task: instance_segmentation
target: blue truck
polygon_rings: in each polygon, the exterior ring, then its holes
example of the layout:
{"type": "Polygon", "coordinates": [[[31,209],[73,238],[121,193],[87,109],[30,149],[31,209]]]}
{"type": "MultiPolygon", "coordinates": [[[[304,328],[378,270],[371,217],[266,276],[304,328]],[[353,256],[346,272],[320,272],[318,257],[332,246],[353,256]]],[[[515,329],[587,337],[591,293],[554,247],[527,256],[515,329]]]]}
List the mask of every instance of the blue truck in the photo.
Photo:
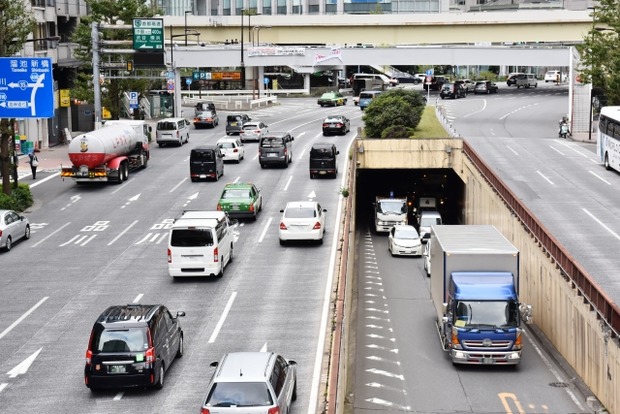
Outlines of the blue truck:
{"type": "Polygon", "coordinates": [[[443,350],[448,352],[453,364],[514,365],[520,363],[523,340],[522,322],[529,322],[532,307],[519,302],[519,251],[495,227],[488,225],[433,225],[431,229],[431,296],[437,313],[436,324],[443,350]]]}

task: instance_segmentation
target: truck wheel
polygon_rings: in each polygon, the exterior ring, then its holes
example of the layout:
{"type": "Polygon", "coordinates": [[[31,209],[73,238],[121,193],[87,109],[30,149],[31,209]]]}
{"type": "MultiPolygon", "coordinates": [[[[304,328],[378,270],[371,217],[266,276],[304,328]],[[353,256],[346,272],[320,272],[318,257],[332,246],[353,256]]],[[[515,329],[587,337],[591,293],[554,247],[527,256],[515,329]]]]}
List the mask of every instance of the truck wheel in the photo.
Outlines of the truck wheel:
{"type": "Polygon", "coordinates": [[[148,152],[144,152],[144,150],[141,155],[142,159],[142,168],[145,169],[147,168],[148,164],[148,152]]]}

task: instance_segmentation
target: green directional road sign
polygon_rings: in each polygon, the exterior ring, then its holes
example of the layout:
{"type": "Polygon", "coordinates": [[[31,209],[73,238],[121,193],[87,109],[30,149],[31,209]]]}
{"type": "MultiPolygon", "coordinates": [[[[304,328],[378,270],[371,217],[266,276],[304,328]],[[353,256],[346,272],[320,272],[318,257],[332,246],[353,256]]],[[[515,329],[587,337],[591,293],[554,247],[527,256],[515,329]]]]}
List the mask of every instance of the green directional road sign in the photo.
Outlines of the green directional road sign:
{"type": "Polygon", "coordinates": [[[163,50],[164,44],[164,35],[163,18],[135,18],[133,21],[133,49],[138,50],[163,50]]]}

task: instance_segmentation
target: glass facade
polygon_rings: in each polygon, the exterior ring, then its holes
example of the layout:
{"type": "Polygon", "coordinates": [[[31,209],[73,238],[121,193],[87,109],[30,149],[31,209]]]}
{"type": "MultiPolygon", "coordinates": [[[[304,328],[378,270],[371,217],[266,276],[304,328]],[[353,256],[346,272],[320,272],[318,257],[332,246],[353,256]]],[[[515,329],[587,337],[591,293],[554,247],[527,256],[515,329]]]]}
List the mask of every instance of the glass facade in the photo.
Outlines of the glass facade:
{"type": "MultiPolygon", "coordinates": [[[[166,15],[179,16],[183,15],[185,10],[194,10],[196,15],[228,16],[233,15],[239,15],[244,8],[254,10],[263,15],[338,14],[368,14],[383,13],[387,14],[402,13],[439,13],[442,7],[446,8],[446,0],[155,0],[166,15]]],[[[460,0],[449,0],[450,4],[460,0]]]]}

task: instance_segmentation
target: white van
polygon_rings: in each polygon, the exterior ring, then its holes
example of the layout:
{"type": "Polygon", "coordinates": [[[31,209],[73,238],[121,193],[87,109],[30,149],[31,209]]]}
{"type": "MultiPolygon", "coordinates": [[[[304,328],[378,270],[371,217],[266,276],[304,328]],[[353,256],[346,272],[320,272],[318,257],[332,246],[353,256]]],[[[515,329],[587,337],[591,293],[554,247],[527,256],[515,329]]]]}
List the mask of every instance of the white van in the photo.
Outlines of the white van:
{"type": "Polygon", "coordinates": [[[156,142],[160,147],[165,145],[172,144],[179,146],[181,146],[189,141],[190,121],[184,118],[167,118],[159,121],[156,127],[156,142]]]}
{"type": "Polygon", "coordinates": [[[419,233],[423,243],[425,243],[428,239],[432,225],[442,225],[442,218],[439,212],[435,210],[423,210],[420,214],[418,222],[419,228],[419,233]]]}
{"type": "Polygon", "coordinates": [[[211,276],[222,277],[227,264],[233,261],[234,253],[234,236],[231,221],[224,211],[185,211],[180,218],[176,219],[170,231],[168,250],[168,267],[169,275],[174,278],[181,277],[198,277],[211,276]]]}

